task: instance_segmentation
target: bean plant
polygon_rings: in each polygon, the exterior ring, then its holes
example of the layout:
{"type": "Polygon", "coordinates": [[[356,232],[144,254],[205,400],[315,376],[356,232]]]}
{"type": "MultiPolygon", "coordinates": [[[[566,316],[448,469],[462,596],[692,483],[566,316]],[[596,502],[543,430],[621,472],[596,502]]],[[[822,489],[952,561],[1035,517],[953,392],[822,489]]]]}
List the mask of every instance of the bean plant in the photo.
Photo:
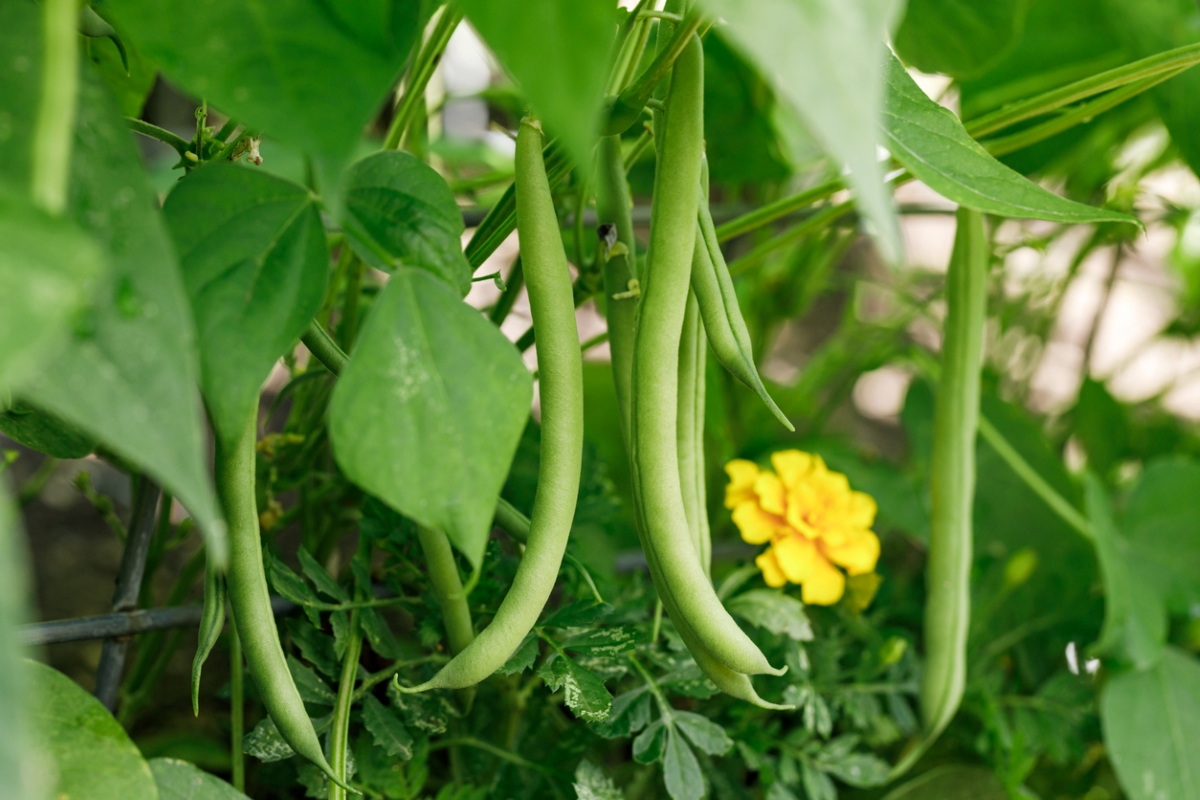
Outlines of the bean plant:
{"type": "Polygon", "coordinates": [[[1093,357],[1129,255],[1166,236],[1179,289],[1167,336],[1191,342],[1200,292],[1196,195],[1153,196],[1163,174],[1196,188],[1200,10],[1184,0],[1054,0],[866,2],[862,0],[453,0],[292,0],[286,3],[4,0],[0,21],[0,431],[7,437],[0,497],[1,794],[28,798],[419,798],[742,799],[1200,798],[1200,537],[1194,524],[1200,435],[1167,393],[1134,398],[1093,357]],[[75,484],[122,542],[113,613],[119,622],[158,608],[194,606],[194,616],[104,640],[92,688],[53,668],[54,649],[36,650],[23,519],[54,475],[75,465],[75,484]],[[503,75],[479,96],[499,145],[442,134],[438,70],[453,34],[476,32],[503,75]],[[1042,395],[1070,295],[1099,260],[1108,271],[1070,391],[1051,403],[1042,395]],[[860,395],[882,376],[902,376],[902,404],[872,415],[860,395]],[[77,467],[102,462],[132,489],[129,513],[77,467]],[[157,96],[181,97],[195,113],[185,130],[155,112],[157,96]],[[919,233],[931,219],[953,248],[930,264],[919,233]],[[150,738],[149,712],[179,736],[150,738]]]}

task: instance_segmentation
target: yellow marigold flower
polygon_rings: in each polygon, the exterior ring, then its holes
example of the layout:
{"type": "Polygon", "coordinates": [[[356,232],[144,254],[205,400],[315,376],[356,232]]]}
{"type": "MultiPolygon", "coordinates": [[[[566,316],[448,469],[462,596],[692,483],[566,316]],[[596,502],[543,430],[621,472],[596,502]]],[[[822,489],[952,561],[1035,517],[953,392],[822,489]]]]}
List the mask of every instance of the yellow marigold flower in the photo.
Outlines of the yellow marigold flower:
{"type": "Polygon", "coordinates": [[[726,488],[725,505],[733,511],[733,520],[745,541],[752,544],[771,544],[755,561],[768,585],[779,588],[789,582],[801,585],[803,602],[826,606],[838,602],[846,591],[847,577],[872,575],[880,553],[879,539],[871,530],[878,509],[872,497],[852,490],[845,475],[829,470],[819,456],[795,450],[774,453],[770,459],[774,471],[760,469],[754,462],[738,459],[725,465],[730,481],[726,488]]]}

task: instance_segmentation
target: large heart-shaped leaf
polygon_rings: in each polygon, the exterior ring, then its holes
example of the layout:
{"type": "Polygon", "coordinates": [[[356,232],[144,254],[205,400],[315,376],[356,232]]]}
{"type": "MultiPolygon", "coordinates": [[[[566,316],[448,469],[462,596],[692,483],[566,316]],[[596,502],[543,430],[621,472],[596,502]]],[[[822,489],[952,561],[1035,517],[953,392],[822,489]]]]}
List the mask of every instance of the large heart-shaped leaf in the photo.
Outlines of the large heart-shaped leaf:
{"type": "Polygon", "coordinates": [[[948,74],[958,79],[981,73],[1005,56],[1020,40],[1028,0],[992,0],[985,2],[970,0],[908,0],[904,19],[895,36],[896,51],[905,61],[923,72],[948,74]]]}
{"type": "Polygon", "coordinates": [[[82,309],[103,269],[103,256],[100,248],[70,220],[54,218],[36,209],[23,198],[5,189],[0,189],[0,297],[4,298],[4,308],[0,318],[0,391],[17,385],[22,374],[32,371],[47,352],[67,338],[70,317],[82,309]]]}
{"type": "Polygon", "coordinates": [[[588,164],[598,128],[599,116],[608,70],[608,52],[616,30],[615,6],[605,0],[463,0],[460,4],[472,24],[519,85],[538,115],[544,120],[551,135],[561,138],[576,164],[588,164]]]}
{"type": "Polygon", "coordinates": [[[122,726],[97,699],[65,675],[43,664],[25,661],[30,693],[36,699],[33,707],[37,741],[52,763],[57,778],[55,790],[49,795],[56,798],[87,798],[91,800],[159,800],[154,778],[147,763],[122,726]]]}
{"type": "Polygon", "coordinates": [[[390,269],[397,264],[424,269],[440,277],[465,296],[470,289],[472,270],[463,254],[461,238],[464,228],[461,211],[448,184],[435,170],[411,154],[397,151],[385,151],[373,155],[353,165],[344,178],[342,191],[343,225],[355,251],[371,266],[390,269]]]}
{"type": "Polygon", "coordinates": [[[1022,219],[1038,219],[1068,223],[1123,222],[1140,224],[1135,218],[1122,213],[1080,204],[1050,192],[998,161],[970,136],[956,116],[927,97],[895,57],[890,55],[886,70],[888,90],[884,119],[887,146],[897,160],[915,176],[944,197],[969,208],[1000,216],[1022,219]]]}
{"type": "Polygon", "coordinates": [[[198,330],[201,362],[201,385],[217,431],[230,447],[235,443],[274,363],[293,345],[320,307],[328,275],[328,262],[323,227],[314,197],[304,188],[250,167],[214,165],[192,172],[170,195],[162,208],[176,246],[198,330]]]}
{"type": "Polygon", "coordinates": [[[330,405],[330,433],[337,461],[350,479],[418,523],[442,530],[475,566],[480,563],[499,494],[528,415],[532,391],[532,379],[511,343],[442,281],[424,270],[402,269],[393,275],[374,305],[349,364],[338,380],[330,405]]]}
{"type": "Polygon", "coordinates": [[[419,0],[392,0],[343,8],[344,4],[313,0],[170,2],[155,0],[113,0],[104,4],[145,51],[176,84],[248,125],[335,163],[347,157],[402,67],[418,30],[419,0]]]}
{"type": "Polygon", "coordinates": [[[884,40],[895,4],[888,0],[703,0],[709,11],[727,21],[732,40],[753,57],[763,74],[772,77],[777,93],[791,102],[828,152],[851,169],[848,178],[856,194],[859,207],[872,222],[884,255],[895,260],[900,253],[900,239],[890,192],[883,183],[883,168],[877,156],[879,112],[884,100],[884,86],[881,76],[886,50],[884,40]]]}

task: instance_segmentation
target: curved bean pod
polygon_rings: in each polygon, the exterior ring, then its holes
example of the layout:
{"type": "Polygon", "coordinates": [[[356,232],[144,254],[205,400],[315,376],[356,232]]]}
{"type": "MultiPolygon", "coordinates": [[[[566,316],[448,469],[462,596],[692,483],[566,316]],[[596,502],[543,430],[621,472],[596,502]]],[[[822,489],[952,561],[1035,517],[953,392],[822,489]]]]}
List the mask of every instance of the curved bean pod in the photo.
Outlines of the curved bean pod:
{"type": "Polygon", "coordinates": [[[198,636],[197,650],[193,662],[191,683],[193,714],[198,717],[198,702],[202,667],[216,642],[223,628],[225,620],[226,587],[223,575],[210,564],[206,565],[203,610],[198,636]]]}
{"type": "Polygon", "coordinates": [[[704,328],[694,293],[689,293],[679,352],[679,382],[677,420],[677,440],[681,486],[685,513],[696,551],[706,575],[711,574],[711,538],[707,510],[705,478],[704,438],[706,342],[704,328]]]}
{"type": "Polygon", "coordinates": [[[271,609],[268,586],[263,565],[255,491],[255,456],[257,413],[256,408],[235,448],[229,452],[217,441],[214,473],[217,491],[229,530],[230,560],[227,582],[229,602],[248,668],[267,711],[285,741],[299,754],[314,764],[331,780],[349,791],[359,794],[337,777],[326,758],[286,662],[271,609]]]}
{"type": "Polygon", "coordinates": [[[582,363],[570,274],[543,161],[541,129],[537,124],[527,119],[521,123],[516,150],[516,199],[519,237],[526,283],[537,337],[542,419],[539,476],[526,548],[511,587],[490,624],[430,680],[410,689],[394,684],[402,692],[418,692],[436,688],[464,688],[482,681],[500,668],[534,626],[555,584],[574,517],[580,477],[583,442],[583,394],[582,363]]]}
{"type": "Polygon", "coordinates": [[[644,545],[658,561],[664,589],[672,595],[678,610],[704,647],[729,668],[745,674],[778,673],[721,604],[697,556],[688,531],[680,481],[676,436],[679,350],[690,281],[692,255],[696,237],[703,130],[703,55],[699,39],[694,37],[676,62],[669,92],[651,215],[650,263],[642,290],[641,307],[635,341],[631,425],[632,472],[644,545]]]}
{"type": "Polygon", "coordinates": [[[925,739],[930,741],[942,731],[956,712],[963,695],[966,671],[966,647],[970,616],[970,592],[969,577],[972,558],[972,512],[975,476],[975,450],[980,398],[980,378],[983,344],[989,247],[982,213],[960,208],[957,215],[958,230],[946,280],[947,313],[944,329],[942,368],[936,404],[931,472],[931,529],[927,567],[927,595],[924,620],[926,648],[920,703],[925,739]]]}

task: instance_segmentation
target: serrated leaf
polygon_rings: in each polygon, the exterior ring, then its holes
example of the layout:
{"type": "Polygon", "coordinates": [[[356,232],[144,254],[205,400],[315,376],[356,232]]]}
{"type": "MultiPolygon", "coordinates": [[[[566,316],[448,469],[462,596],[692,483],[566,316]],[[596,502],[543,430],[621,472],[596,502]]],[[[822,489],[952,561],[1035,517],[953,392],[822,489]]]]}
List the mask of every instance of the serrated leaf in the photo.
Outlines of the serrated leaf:
{"type": "Polygon", "coordinates": [[[451,710],[448,700],[440,693],[409,694],[396,691],[394,686],[389,685],[388,693],[392,706],[401,716],[407,727],[427,736],[438,736],[446,731],[451,710]]]}
{"type": "Polygon", "coordinates": [[[338,602],[349,602],[350,598],[344,589],[316,560],[303,546],[298,549],[298,558],[304,574],[320,592],[338,602]]]}
{"type": "Polygon", "coordinates": [[[398,757],[406,761],[412,758],[413,740],[407,729],[394,711],[386,707],[369,693],[364,697],[363,708],[363,723],[372,736],[375,744],[387,752],[389,756],[398,757]]]}
{"type": "Polygon", "coordinates": [[[801,601],[776,589],[752,589],[733,598],[726,605],[730,612],[774,633],[786,635],[797,641],[811,641],[813,637],[812,629],[801,601]]]}
{"type": "Polygon", "coordinates": [[[888,89],[884,118],[886,145],[896,159],[917,178],[946,198],[968,208],[999,216],[1020,219],[1037,219],[1066,223],[1123,222],[1140,225],[1138,219],[1122,213],[1077,203],[1050,192],[998,161],[967,133],[958,117],[926,96],[897,59],[889,54],[886,69],[888,89]]]}
{"type": "Polygon", "coordinates": [[[837,790],[831,778],[824,772],[809,762],[805,761],[801,763],[801,780],[807,800],[837,800],[837,790]]]}
{"type": "Polygon", "coordinates": [[[372,649],[378,654],[389,659],[398,659],[403,655],[403,651],[390,628],[377,608],[364,608],[360,610],[359,619],[360,626],[372,649]]]}
{"type": "Polygon", "coordinates": [[[634,629],[627,627],[615,627],[589,630],[569,637],[562,644],[563,648],[594,656],[615,656],[633,649],[641,637],[634,629]]]}
{"type": "Polygon", "coordinates": [[[667,727],[661,718],[651,723],[632,741],[632,754],[635,761],[642,764],[651,764],[661,759],[666,747],[667,727]]]}
{"type": "Polygon", "coordinates": [[[352,481],[422,525],[443,531],[476,568],[481,562],[499,494],[523,430],[531,402],[531,378],[518,353],[498,329],[460,299],[445,283],[422,270],[400,269],[375,301],[353,356],[336,384],[330,406],[330,434],[338,464],[352,481]]]}
{"type": "Polygon", "coordinates": [[[264,558],[267,576],[271,586],[282,597],[300,606],[314,627],[320,627],[320,611],[308,604],[320,602],[316,595],[304,580],[279,559],[269,549],[264,549],[264,558]]]}
{"type": "Polygon", "coordinates": [[[321,306],[329,270],[324,231],[315,197],[304,188],[252,167],[213,163],[191,173],[175,186],[162,208],[175,245],[197,326],[201,360],[201,386],[216,429],[228,447],[232,447],[244,430],[246,417],[256,405],[261,387],[277,360],[289,350],[321,306]]]}
{"type": "Polygon", "coordinates": [[[462,213],[448,184],[435,170],[413,155],[397,151],[384,151],[363,159],[349,169],[343,181],[343,226],[356,253],[369,265],[388,270],[400,265],[426,270],[445,281],[464,297],[470,289],[472,270],[462,251],[463,218],[462,213]]]}
{"type": "Polygon", "coordinates": [[[733,746],[733,741],[726,733],[724,728],[701,715],[690,712],[675,710],[673,714],[675,726],[684,733],[694,745],[710,755],[725,755],[733,746]]]}
{"type": "Polygon", "coordinates": [[[303,656],[329,678],[336,680],[340,675],[340,664],[336,656],[332,637],[322,633],[314,626],[305,620],[290,618],[285,621],[286,629],[303,656]]]}
{"type": "Polygon", "coordinates": [[[295,755],[295,751],[285,741],[270,717],[264,717],[243,740],[243,752],[256,758],[265,763],[287,759],[295,755]]]}
{"type": "Polygon", "coordinates": [[[613,700],[612,696],[599,678],[569,657],[560,655],[542,666],[537,673],[544,681],[551,691],[563,691],[566,704],[576,716],[587,721],[601,721],[609,717],[613,700]]]}
{"type": "Polygon", "coordinates": [[[694,662],[690,661],[666,674],[659,679],[660,686],[669,690],[673,693],[687,697],[706,699],[714,695],[720,690],[708,679],[694,662]]]}
{"type": "Polygon", "coordinates": [[[522,673],[532,667],[538,655],[538,638],[535,632],[530,632],[504,664],[496,671],[500,674],[509,675],[522,673]]]}
{"type": "Polygon", "coordinates": [[[187,762],[171,758],[155,758],[147,761],[157,785],[159,800],[247,800],[247,796],[237,790],[228,783],[206,772],[187,762]]]}
{"type": "Polygon", "coordinates": [[[668,726],[666,748],[663,761],[664,782],[668,793],[673,800],[701,800],[705,794],[703,778],[696,756],[675,727],[668,726]]]}
{"type": "Polygon", "coordinates": [[[585,758],[580,763],[575,772],[573,787],[576,793],[577,800],[624,800],[624,795],[611,779],[605,775],[602,769],[585,758]]]}
{"type": "Polygon", "coordinates": [[[558,609],[553,613],[542,623],[542,627],[555,628],[568,628],[581,627],[594,624],[605,619],[615,611],[612,605],[605,603],[598,603],[593,600],[580,600],[558,609]]]}
{"type": "Polygon", "coordinates": [[[315,704],[331,706],[335,704],[337,699],[335,694],[323,680],[310,668],[300,662],[296,658],[289,654],[287,658],[288,667],[302,699],[315,704]]]}

